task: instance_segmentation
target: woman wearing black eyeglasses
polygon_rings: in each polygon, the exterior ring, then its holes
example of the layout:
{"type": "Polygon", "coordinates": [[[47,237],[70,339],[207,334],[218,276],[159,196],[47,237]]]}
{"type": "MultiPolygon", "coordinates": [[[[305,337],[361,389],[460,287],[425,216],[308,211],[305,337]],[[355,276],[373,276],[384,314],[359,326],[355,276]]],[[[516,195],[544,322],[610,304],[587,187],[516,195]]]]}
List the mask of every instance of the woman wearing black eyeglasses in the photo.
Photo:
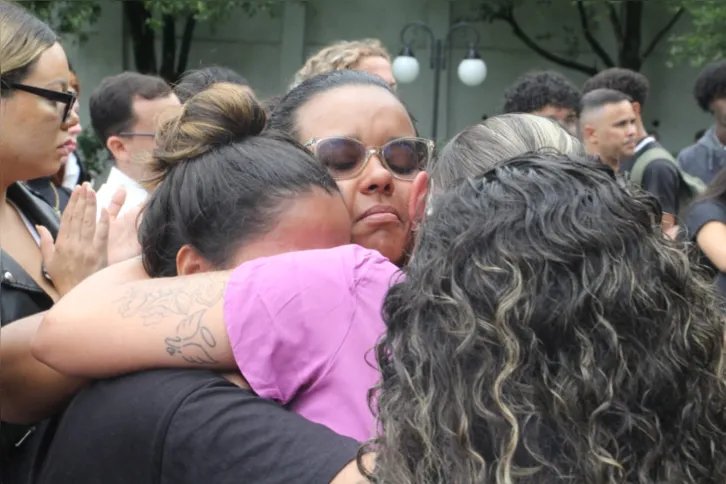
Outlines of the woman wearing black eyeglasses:
{"type": "MultiPolygon", "coordinates": [[[[72,109],[77,94],[70,90],[70,75],[67,58],[54,33],[48,26],[18,6],[0,0],[0,287],[0,324],[5,325],[49,309],[59,297],[103,264],[101,257],[107,249],[100,241],[95,220],[95,194],[87,187],[78,187],[70,199],[67,216],[60,222],[57,208],[47,203],[24,183],[28,180],[55,175],[71,153],[69,129],[78,124],[78,118],[72,109]],[[86,212],[91,214],[84,226],[86,212]]],[[[34,427],[3,423],[0,429],[0,481],[13,483],[14,479],[8,475],[16,466],[34,427]]],[[[6,415],[8,399],[16,392],[24,392],[34,376],[18,371],[16,381],[3,380],[1,407],[4,420],[6,415]]],[[[7,341],[2,340],[3,372],[14,372],[7,341]]]]}
{"type": "MultiPolygon", "coordinates": [[[[78,143],[78,137],[82,131],[82,126],[78,123],[68,129],[69,138],[64,146],[71,152],[67,159],[62,161],[61,167],[54,175],[38,178],[28,181],[28,186],[35,191],[49,204],[53,207],[56,212],[63,213],[70,199],[71,193],[75,187],[91,180],[91,176],[85,169],[77,149],[78,143]]],[[[73,67],[69,65],[71,71],[70,90],[76,93],[77,97],[80,93],[80,86],[77,76],[73,71],[73,67]]],[[[79,110],[79,106],[77,98],[72,107],[72,111],[77,117],[79,110]]]]}

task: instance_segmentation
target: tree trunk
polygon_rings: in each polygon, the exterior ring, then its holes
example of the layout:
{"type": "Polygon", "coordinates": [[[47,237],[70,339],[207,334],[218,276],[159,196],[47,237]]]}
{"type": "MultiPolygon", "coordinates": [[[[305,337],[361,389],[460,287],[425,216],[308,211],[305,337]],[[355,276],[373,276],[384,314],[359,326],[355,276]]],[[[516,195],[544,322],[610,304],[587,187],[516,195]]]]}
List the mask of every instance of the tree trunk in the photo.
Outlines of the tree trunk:
{"type": "Polygon", "coordinates": [[[155,33],[148,23],[151,15],[142,2],[130,0],[123,2],[123,11],[127,20],[132,41],[135,65],[138,72],[146,74],[155,74],[158,72],[156,59],[155,44],[155,33]]]}
{"type": "Polygon", "coordinates": [[[645,4],[641,1],[629,1],[624,3],[623,41],[619,50],[619,66],[636,71],[640,71],[643,61],[641,54],[642,40],[643,9],[645,4]]]}
{"type": "Polygon", "coordinates": [[[187,69],[188,62],[191,45],[196,24],[196,18],[193,14],[189,14],[186,19],[180,47],[179,49],[178,60],[176,70],[176,76],[178,80],[181,77],[187,69]]]}
{"type": "Polygon", "coordinates": [[[175,63],[176,59],[176,27],[175,17],[166,15],[163,19],[162,46],[162,63],[159,73],[167,82],[172,83],[176,82],[177,72],[175,63]]]}

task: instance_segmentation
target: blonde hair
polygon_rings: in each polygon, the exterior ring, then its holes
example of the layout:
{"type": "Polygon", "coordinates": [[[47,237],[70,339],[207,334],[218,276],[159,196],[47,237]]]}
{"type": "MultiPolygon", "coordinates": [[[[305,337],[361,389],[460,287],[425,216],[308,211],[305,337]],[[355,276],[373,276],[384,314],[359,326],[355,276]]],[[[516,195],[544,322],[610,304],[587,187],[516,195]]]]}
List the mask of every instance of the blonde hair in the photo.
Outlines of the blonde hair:
{"type": "Polygon", "coordinates": [[[491,168],[496,164],[522,154],[544,151],[549,151],[569,156],[584,156],[584,150],[580,142],[552,119],[530,114],[505,114],[489,118],[480,124],[468,127],[458,134],[443,148],[430,170],[431,191],[440,191],[448,189],[461,179],[477,176],[491,168]]]}
{"type": "Polygon", "coordinates": [[[28,74],[33,64],[42,53],[57,42],[57,37],[49,26],[20,6],[6,1],[0,0],[0,80],[6,88],[10,83],[22,81],[28,74]]]}
{"type": "Polygon", "coordinates": [[[303,66],[295,75],[290,90],[302,82],[317,75],[332,71],[355,68],[365,57],[382,57],[390,62],[390,55],[380,40],[371,38],[359,40],[337,42],[322,49],[307,60],[303,66]]]}

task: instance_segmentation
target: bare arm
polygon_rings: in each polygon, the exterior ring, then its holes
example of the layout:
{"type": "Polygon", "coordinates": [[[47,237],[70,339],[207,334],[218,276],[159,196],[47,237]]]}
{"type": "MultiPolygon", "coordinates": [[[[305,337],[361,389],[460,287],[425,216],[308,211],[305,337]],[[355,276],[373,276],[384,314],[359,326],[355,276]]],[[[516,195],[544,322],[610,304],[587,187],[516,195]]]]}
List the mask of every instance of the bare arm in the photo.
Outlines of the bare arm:
{"type": "Polygon", "coordinates": [[[176,367],[199,367],[219,369],[236,369],[224,322],[224,291],[231,272],[216,272],[169,278],[151,279],[144,273],[139,260],[135,259],[108,268],[85,280],[57,303],[47,314],[32,344],[33,355],[49,366],[65,374],[93,378],[101,378],[153,368],[176,367]]]}
{"type": "Polygon", "coordinates": [[[86,383],[86,379],[68,377],[39,362],[30,352],[31,341],[45,313],[40,313],[14,322],[2,328],[2,338],[0,338],[0,359],[2,363],[2,371],[0,371],[0,386],[2,393],[0,408],[0,419],[6,422],[27,424],[36,422],[54,415],[86,383]]]}
{"type": "MultiPolygon", "coordinates": [[[[364,477],[360,471],[356,460],[353,460],[344,467],[338,475],[332,480],[330,484],[369,484],[371,481],[364,477]]],[[[362,459],[365,467],[368,472],[374,468],[375,457],[373,454],[365,454],[362,459]]]]}
{"type": "Polygon", "coordinates": [[[719,221],[710,221],[704,225],[698,232],[696,239],[697,244],[706,256],[720,272],[726,272],[726,224],[719,221]]]}

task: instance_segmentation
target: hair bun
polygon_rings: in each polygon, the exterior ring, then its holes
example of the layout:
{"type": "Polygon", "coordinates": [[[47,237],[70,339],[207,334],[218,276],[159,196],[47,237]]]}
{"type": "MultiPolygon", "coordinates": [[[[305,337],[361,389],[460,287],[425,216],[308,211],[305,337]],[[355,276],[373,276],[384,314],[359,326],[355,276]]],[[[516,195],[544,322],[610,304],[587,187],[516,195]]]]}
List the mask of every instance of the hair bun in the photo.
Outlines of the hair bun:
{"type": "Polygon", "coordinates": [[[177,113],[164,120],[158,129],[153,159],[154,178],[150,184],[161,181],[168,170],[180,162],[193,159],[218,147],[243,140],[249,137],[258,135],[264,130],[267,120],[265,111],[248,87],[229,83],[216,83],[188,99],[177,113]]]}

